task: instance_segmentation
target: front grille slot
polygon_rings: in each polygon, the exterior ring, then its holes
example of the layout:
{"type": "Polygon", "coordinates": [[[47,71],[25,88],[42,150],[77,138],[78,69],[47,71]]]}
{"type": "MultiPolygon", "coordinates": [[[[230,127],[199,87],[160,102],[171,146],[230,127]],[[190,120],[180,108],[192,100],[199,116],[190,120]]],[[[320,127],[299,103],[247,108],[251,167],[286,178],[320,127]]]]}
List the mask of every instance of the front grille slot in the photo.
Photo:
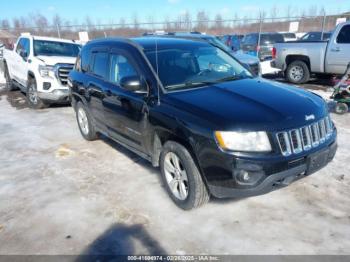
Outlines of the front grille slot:
{"type": "Polygon", "coordinates": [[[302,152],[302,145],[300,133],[298,129],[290,131],[291,144],[293,149],[293,153],[297,154],[301,152],[302,152]]]}
{"type": "Polygon", "coordinates": [[[63,85],[67,85],[68,81],[68,76],[71,70],[73,69],[74,65],[72,64],[58,64],[56,67],[56,75],[58,79],[61,83],[63,85]]]}
{"type": "Polygon", "coordinates": [[[334,128],[331,120],[329,116],[319,121],[308,126],[303,127],[299,129],[294,129],[290,131],[280,132],[276,135],[281,151],[284,156],[288,156],[292,154],[297,154],[311,149],[318,146],[322,143],[326,143],[324,142],[331,137],[334,128]]]}

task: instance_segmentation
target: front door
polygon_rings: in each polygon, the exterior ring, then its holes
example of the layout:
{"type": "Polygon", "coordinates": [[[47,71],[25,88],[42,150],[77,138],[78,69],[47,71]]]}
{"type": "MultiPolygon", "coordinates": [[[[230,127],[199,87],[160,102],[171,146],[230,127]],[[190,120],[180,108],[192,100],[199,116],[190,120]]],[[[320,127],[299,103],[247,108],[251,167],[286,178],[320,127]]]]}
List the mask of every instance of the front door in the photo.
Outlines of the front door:
{"type": "Polygon", "coordinates": [[[144,138],[147,134],[148,122],[148,116],[147,95],[129,91],[124,89],[120,85],[120,81],[123,77],[136,76],[140,76],[140,71],[136,63],[126,52],[122,50],[114,49],[110,55],[110,63],[109,82],[107,94],[103,101],[106,121],[109,131],[109,135],[128,144],[138,150],[145,152],[144,138]]]}
{"type": "MultiPolygon", "coordinates": [[[[350,63],[350,25],[348,24],[342,27],[339,31],[337,38],[331,38],[327,52],[326,61],[326,72],[334,73],[339,74],[344,74],[348,64],[350,63]]],[[[337,32],[334,33],[337,34],[337,32]]]]}

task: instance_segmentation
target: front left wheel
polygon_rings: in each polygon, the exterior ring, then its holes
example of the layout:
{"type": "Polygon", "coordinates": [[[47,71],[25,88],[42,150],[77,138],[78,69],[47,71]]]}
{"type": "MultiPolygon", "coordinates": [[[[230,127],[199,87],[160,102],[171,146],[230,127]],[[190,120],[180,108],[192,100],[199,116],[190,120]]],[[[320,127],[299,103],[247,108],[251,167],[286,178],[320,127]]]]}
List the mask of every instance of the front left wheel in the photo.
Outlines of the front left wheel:
{"type": "Polygon", "coordinates": [[[199,170],[188,150],[180,144],[169,140],[163,147],[160,157],[160,165],[163,182],[169,195],[176,205],[184,210],[188,210],[196,208],[205,204],[210,200],[210,196],[202,178],[199,170]]]}
{"type": "Polygon", "coordinates": [[[26,91],[27,102],[30,108],[35,109],[42,109],[48,107],[48,104],[43,101],[38,95],[37,89],[37,85],[35,79],[29,79],[28,82],[27,93],[26,91]]]}

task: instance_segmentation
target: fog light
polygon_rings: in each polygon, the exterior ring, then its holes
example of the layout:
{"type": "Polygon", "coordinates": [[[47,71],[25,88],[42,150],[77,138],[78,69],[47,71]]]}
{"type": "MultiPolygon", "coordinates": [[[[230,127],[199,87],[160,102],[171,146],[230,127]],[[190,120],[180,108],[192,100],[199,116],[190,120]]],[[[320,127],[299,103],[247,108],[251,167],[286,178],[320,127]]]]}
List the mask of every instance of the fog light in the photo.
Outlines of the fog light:
{"type": "Polygon", "coordinates": [[[262,171],[250,171],[242,169],[237,169],[234,171],[234,175],[237,183],[243,185],[254,185],[259,181],[260,181],[263,176],[264,176],[264,172],[262,171]]]}
{"type": "Polygon", "coordinates": [[[51,83],[48,82],[44,82],[43,85],[43,89],[45,90],[49,90],[51,87],[51,83]]]}

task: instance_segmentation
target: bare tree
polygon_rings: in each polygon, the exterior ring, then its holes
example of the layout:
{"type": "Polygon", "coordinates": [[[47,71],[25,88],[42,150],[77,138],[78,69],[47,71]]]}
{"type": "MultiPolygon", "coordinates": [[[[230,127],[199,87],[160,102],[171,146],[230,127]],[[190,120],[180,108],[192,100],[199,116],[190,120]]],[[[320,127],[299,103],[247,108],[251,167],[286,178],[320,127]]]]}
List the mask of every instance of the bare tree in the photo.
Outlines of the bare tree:
{"type": "Polygon", "coordinates": [[[215,17],[214,28],[220,31],[221,30],[223,29],[223,19],[221,14],[217,14],[215,17]]]}
{"type": "Polygon", "coordinates": [[[1,28],[4,30],[9,30],[10,28],[10,24],[8,20],[7,19],[3,19],[1,22],[1,28]]]}
{"type": "Polygon", "coordinates": [[[205,11],[199,11],[197,14],[197,30],[202,31],[200,32],[205,31],[208,29],[208,22],[209,18],[205,11]]]}

